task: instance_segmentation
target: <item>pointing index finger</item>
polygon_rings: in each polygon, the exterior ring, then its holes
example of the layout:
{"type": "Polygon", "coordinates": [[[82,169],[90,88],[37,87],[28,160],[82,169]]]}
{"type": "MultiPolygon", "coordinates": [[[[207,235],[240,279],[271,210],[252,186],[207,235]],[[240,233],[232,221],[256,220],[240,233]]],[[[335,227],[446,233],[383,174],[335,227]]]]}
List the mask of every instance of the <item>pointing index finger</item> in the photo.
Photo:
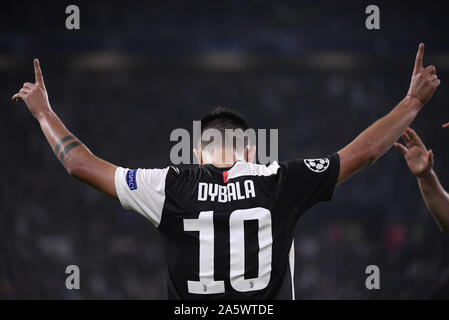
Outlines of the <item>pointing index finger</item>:
{"type": "Polygon", "coordinates": [[[37,85],[43,88],[45,87],[43,78],[41,70],[39,61],[38,59],[34,59],[34,65],[35,77],[35,81],[37,85]]]}
{"type": "Polygon", "coordinates": [[[414,74],[418,73],[422,68],[423,70],[423,62],[424,48],[424,44],[422,43],[420,43],[416,56],[414,70],[414,74]]]}

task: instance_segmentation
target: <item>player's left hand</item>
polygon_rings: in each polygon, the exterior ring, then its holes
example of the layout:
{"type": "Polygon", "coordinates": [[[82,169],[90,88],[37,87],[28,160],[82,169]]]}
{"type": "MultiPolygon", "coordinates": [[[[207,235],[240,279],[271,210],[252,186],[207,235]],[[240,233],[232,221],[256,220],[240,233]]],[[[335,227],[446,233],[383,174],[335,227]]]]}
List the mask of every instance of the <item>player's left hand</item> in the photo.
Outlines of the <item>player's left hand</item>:
{"type": "Polygon", "coordinates": [[[19,99],[23,100],[26,104],[29,110],[35,118],[38,118],[40,114],[47,111],[51,111],[51,109],[40,66],[38,59],[34,59],[35,83],[25,82],[23,86],[12,98],[13,100],[18,101],[19,99]]]}
{"type": "Polygon", "coordinates": [[[427,173],[432,169],[434,161],[433,152],[432,150],[427,151],[427,150],[420,138],[413,129],[407,128],[405,132],[402,135],[402,137],[406,145],[406,146],[399,143],[395,143],[394,146],[402,152],[412,173],[418,177],[423,175],[427,173]]]}
{"type": "Polygon", "coordinates": [[[424,67],[423,64],[424,48],[424,44],[420,43],[416,57],[414,68],[409,89],[406,95],[418,100],[422,108],[427,102],[428,102],[440,84],[440,80],[439,80],[437,75],[435,66],[431,65],[424,67]]]}

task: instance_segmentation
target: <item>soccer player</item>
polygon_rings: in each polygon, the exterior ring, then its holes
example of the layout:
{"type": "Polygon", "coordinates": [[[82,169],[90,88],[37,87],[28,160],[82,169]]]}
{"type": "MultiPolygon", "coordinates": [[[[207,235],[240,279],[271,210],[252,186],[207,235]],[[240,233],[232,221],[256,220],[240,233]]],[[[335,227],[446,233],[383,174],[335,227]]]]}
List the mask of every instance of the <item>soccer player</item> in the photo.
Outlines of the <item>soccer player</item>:
{"type": "MultiPolygon", "coordinates": [[[[423,67],[424,44],[420,44],[408,92],[395,108],[364,131],[349,144],[337,152],[320,159],[299,159],[262,165],[252,163],[255,149],[246,144],[243,152],[226,149],[227,145],[220,151],[200,144],[195,152],[200,165],[169,166],[162,169],[130,169],[119,167],[97,157],[71,133],[67,129],[50,106],[38,59],[34,60],[35,83],[26,82],[13,99],[22,99],[38,122],[54,153],[70,175],[119,200],[124,208],[135,210],[147,218],[157,227],[164,245],[169,299],[294,299],[293,277],[294,251],[293,243],[295,226],[300,216],[317,202],[330,200],[335,187],[364,167],[372,163],[387,151],[414,119],[431,97],[440,83],[434,66],[423,67]],[[222,161],[222,155],[232,151],[233,158],[230,162],[222,161]]],[[[248,129],[246,121],[236,113],[225,110],[216,110],[202,119],[202,130],[215,129],[222,133],[227,129],[248,129]]]]}
{"type": "Polygon", "coordinates": [[[399,143],[395,143],[395,147],[402,152],[412,173],[416,176],[421,193],[427,206],[431,212],[441,231],[449,232],[449,195],[444,189],[440,183],[438,177],[433,169],[434,159],[432,150],[427,150],[421,139],[413,129],[407,128],[402,137],[406,145],[405,146],[399,143]]]}

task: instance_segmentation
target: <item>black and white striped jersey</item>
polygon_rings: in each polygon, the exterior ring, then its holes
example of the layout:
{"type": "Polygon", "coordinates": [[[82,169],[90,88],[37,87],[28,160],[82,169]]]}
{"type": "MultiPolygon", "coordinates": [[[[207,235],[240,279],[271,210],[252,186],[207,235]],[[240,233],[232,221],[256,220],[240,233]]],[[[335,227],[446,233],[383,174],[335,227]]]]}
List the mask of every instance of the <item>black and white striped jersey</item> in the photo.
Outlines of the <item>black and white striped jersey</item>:
{"type": "Polygon", "coordinates": [[[262,165],[238,161],[231,168],[218,168],[211,165],[193,165],[171,166],[164,169],[132,169],[118,168],[115,174],[115,183],[118,196],[123,207],[137,211],[150,220],[157,227],[164,246],[169,299],[294,299],[293,275],[294,271],[294,229],[299,217],[309,208],[320,201],[330,200],[335,187],[340,167],[338,153],[321,159],[304,159],[274,163],[270,165],[262,165]]]}

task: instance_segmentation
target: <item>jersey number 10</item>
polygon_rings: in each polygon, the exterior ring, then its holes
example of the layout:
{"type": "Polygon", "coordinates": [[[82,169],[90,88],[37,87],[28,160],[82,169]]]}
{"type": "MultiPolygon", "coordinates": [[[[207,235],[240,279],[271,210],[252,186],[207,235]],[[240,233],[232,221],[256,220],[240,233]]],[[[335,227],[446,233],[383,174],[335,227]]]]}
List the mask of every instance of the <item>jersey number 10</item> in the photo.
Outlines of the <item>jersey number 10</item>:
{"type": "MultiPolygon", "coordinates": [[[[243,292],[259,290],[265,289],[270,280],[272,264],[272,238],[271,215],[270,211],[265,208],[257,207],[258,208],[242,209],[236,210],[231,213],[229,219],[230,243],[230,283],[233,288],[239,292],[243,292]],[[258,254],[259,266],[257,278],[245,279],[245,256],[244,223],[246,220],[258,220],[258,237],[259,249],[258,254]]],[[[194,281],[188,280],[187,284],[189,293],[198,294],[216,294],[225,292],[224,280],[214,280],[214,236],[213,211],[201,211],[197,219],[184,219],[184,231],[199,231],[199,281],[194,281]]]]}

